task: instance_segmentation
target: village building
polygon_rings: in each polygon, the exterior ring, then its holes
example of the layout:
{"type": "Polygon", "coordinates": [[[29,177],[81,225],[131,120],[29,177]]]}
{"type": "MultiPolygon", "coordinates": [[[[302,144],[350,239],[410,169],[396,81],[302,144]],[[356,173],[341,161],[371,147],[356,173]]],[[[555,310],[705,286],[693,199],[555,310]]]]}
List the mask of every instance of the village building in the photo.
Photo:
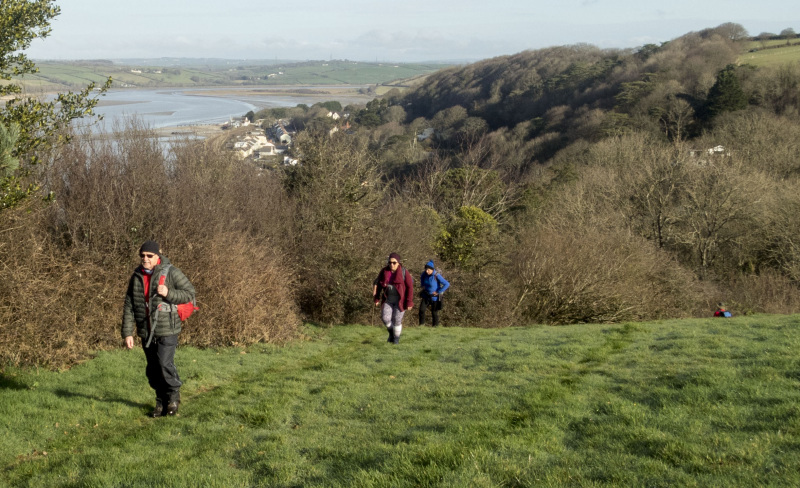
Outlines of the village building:
{"type": "Polygon", "coordinates": [[[417,140],[421,142],[422,141],[426,140],[431,137],[434,133],[435,132],[434,128],[426,128],[419,134],[417,134],[417,140]]]}
{"type": "Polygon", "coordinates": [[[235,142],[233,146],[234,150],[242,160],[251,156],[261,157],[261,150],[274,152],[274,145],[269,142],[268,141],[265,135],[258,135],[251,133],[242,139],[235,142]],[[269,149],[271,145],[272,149],[269,149]]]}

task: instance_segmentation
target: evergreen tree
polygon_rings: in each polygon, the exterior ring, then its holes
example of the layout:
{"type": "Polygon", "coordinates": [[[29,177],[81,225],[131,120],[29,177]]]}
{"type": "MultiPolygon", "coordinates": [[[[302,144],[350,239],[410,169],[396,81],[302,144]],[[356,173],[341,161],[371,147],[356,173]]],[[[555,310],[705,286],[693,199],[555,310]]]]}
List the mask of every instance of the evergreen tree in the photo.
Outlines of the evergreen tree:
{"type": "Polygon", "coordinates": [[[718,73],[715,84],[710,88],[706,103],[706,109],[708,117],[712,118],[721,113],[739,110],[746,108],[748,104],[746,95],[742,89],[736,71],[736,65],[728,65],[723,70],[718,73]]]}
{"type": "Polygon", "coordinates": [[[11,125],[8,129],[0,122],[0,180],[12,176],[17,169],[19,164],[18,159],[13,156],[14,148],[19,137],[19,128],[15,125],[11,125]]]}
{"type": "MultiPolygon", "coordinates": [[[[5,126],[5,131],[15,131],[13,150],[9,153],[7,162],[14,161],[14,168],[4,166],[0,186],[0,209],[11,207],[38,189],[36,182],[26,181],[32,166],[37,163],[42,152],[52,147],[69,141],[68,126],[72,120],[93,115],[93,109],[97,103],[96,95],[104,93],[111,84],[111,78],[97,91],[94,82],[78,93],[69,92],[56,95],[54,100],[47,102],[36,98],[21,96],[23,86],[14,80],[24,75],[37,72],[39,68],[23,53],[35,38],[46,38],[51,31],[50,23],[61,11],[52,0],[1,0],[0,5],[0,79],[7,82],[0,85],[0,97],[9,97],[0,109],[0,124],[5,126]]],[[[10,139],[4,135],[6,145],[10,139]]]]}

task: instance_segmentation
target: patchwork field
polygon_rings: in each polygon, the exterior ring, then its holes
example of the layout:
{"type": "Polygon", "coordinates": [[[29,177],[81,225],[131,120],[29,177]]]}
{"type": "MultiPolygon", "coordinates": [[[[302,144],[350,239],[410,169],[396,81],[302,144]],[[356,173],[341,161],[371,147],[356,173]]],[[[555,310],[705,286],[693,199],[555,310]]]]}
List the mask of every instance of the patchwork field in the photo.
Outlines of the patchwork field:
{"type": "Polygon", "coordinates": [[[174,66],[167,64],[159,65],[157,60],[149,60],[147,65],[124,65],[107,62],[62,62],[38,61],[39,73],[27,75],[23,78],[24,85],[30,89],[52,91],[81,88],[91,82],[102,83],[109,77],[113,78],[115,88],[144,88],[177,87],[307,85],[388,85],[403,84],[412,79],[419,79],[448,65],[443,64],[373,63],[346,61],[318,61],[269,65],[261,64],[257,65],[235,64],[230,66],[208,65],[192,65],[174,66]]]}

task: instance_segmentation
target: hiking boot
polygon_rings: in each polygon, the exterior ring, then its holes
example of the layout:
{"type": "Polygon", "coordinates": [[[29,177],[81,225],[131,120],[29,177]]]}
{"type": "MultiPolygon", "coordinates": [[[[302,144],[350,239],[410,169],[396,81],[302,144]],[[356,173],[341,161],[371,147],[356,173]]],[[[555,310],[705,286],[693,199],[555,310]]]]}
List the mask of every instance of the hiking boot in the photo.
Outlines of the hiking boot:
{"type": "Polygon", "coordinates": [[[399,344],[400,336],[399,338],[399,335],[393,337],[392,343],[396,345],[399,344]]]}
{"type": "Polygon", "coordinates": [[[154,409],[151,413],[151,417],[156,418],[161,417],[163,414],[163,404],[160,398],[157,398],[154,409]]]}
{"type": "Polygon", "coordinates": [[[395,338],[394,333],[392,328],[387,328],[388,330],[388,337],[387,342],[393,343],[395,340],[395,338]]]}
{"type": "Polygon", "coordinates": [[[172,401],[167,405],[166,414],[166,415],[171,416],[173,416],[177,414],[180,402],[178,401],[172,401]]]}

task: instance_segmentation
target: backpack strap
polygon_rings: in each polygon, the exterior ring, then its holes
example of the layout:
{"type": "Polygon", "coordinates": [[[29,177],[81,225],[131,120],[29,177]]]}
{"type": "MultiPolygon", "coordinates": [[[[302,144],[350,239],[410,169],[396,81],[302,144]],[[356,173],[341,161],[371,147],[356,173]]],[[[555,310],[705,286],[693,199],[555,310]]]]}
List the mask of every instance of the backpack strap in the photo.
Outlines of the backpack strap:
{"type": "MultiPolygon", "coordinates": [[[[155,335],[155,329],[157,325],[157,320],[161,307],[153,307],[154,303],[153,302],[158,293],[155,293],[150,296],[149,304],[150,316],[150,329],[147,342],[145,347],[149,347],[155,335]]],[[[158,285],[164,285],[171,264],[165,264],[159,275],[158,281],[158,285]]],[[[172,321],[172,311],[170,310],[171,319],[172,321]]]]}
{"type": "MultiPolygon", "coordinates": [[[[442,286],[442,282],[441,282],[440,278],[443,279],[439,270],[434,270],[434,277],[436,281],[439,286],[442,286]]],[[[443,292],[439,293],[438,292],[438,285],[437,288],[437,293],[438,293],[437,297],[436,297],[438,301],[441,301],[443,292]]]]}

